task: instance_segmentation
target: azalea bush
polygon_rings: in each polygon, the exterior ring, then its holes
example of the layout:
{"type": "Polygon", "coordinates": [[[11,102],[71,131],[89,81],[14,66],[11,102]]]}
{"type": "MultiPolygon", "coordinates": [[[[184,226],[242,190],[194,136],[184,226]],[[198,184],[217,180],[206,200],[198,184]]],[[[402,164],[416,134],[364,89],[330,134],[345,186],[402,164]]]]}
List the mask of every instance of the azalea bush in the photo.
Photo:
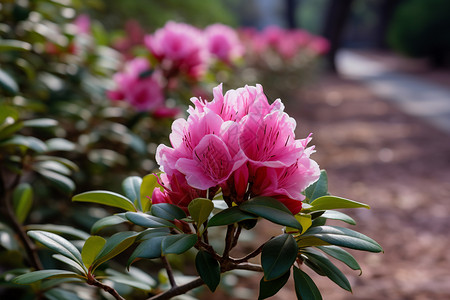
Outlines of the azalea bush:
{"type": "Polygon", "coordinates": [[[281,95],[287,98],[291,98],[289,91],[301,89],[305,84],[316,78],[320,69],[321,58],[328,52],[330,46],[328,40],[320,36],[314,35],[303,29],[287,29],[274,26],[268,26],[263,31],[258,31],[253,28],[243,28],[239,30],[240,37],[245,47],[244,57],[245,63],[241,71],[245,82],[260,82],[267,88],[277,96],[281,95]]]}
{"type": "MultiPolygon", "coordinates": [[[[355,270],[360,270],[358,263],[344,248],[373,252],[383,251],[379,244],[363,234],[345,227],[326,225],[328,219],[338,220],[354,226],[355,222],[349,215],[336,210],[346,208],[370,208],[365,204],[329,194],[326,174],[311,157],[316,149],[310,145],[311,135],[300,140],[295,137],[296,122],[284,112],[284,104],[278,99],[270,104],[260,85],[243,87],[223,93],[220,85],[213,90],[213,99],[193,98],[187,119],[179,118],[173,122],[170,137],[170,146],[162,144],[156,150],[156,160],[160,167],[160,172],[141,177],[135,176],[126,178],[122,183],[123,193],[117,193],[106,190],[87,191],[72,197],[74,202],[90,202],[116,208],[122,211],[97,220],[91,229],[91,234],[70,239],[63,238],[57,226],[47,230],[31,230],[26,234],[42,248],[48,248],[56,259],[67,267],[41,270],[34,265],[33,272],[27,271],[11,280],[16,284],[33,284],[35,293],[50,295],[56,286],[59,293],[75,294],[81,283],[93,286],[117,299],[127,296],[136,299],[167,299],[187,293],[194,293],[196,288],[204,285],[212,291],[225,284],[223,279],[236,271],[245,270],[261,273],[258,298],[265,299],[277,293],[292,275],[294,279],[297,299],[321,299],[320,291],[307,273],[313,272],[329,278],[343,289],[351,291],[350,283],[330,258],[338,260],[355,270]],[[280,228],[280,234],[246,252],[241,237],[247,232],[254,232],[263,218],[280,228]],[[183,275],[174,268],[179,257],[193,260],[194,274],[183,275]]],[[[89,299],[95,298],[95,292],[89,291],[89,299]]]]}

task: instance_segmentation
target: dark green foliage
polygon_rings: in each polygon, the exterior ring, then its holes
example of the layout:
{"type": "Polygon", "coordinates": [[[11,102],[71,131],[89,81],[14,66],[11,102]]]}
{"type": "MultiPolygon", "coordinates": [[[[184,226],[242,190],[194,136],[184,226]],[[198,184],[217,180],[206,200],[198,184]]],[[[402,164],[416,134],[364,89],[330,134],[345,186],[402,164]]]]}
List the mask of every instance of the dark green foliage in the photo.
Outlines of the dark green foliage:
{"type": "Polygon", "coordinates": [[[449,64],[450,48],[450,37],[449,33],[450,23],[450,2],[446,0],[408,0],[401,3],[395,13],[389,29],[388,38],[389,44],[395,49],[403,53],[416,57],[428,57],[432,59],[434,63],[441,66],[445,63],[449,64]]]}

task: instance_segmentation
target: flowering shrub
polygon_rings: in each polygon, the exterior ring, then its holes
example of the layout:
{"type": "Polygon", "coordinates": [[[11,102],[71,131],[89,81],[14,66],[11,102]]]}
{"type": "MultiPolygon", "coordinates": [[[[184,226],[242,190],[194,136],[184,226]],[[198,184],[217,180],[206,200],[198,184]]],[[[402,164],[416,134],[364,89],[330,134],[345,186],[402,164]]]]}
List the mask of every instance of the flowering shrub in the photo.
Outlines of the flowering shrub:
{"type": "Polygon", "coordinates": [[[159,145],[157,152],[157,160],[163,173],[158,175],[150,174],[143,178],[132,176],[123,181],[123,195],[105,190],[90,191],[74,196],[72,201],[97,203],[121,209],[125,212],[101,218],[91,227],[92,236],[83,236],[81,251],[70,241],[56,234],[43,230],[30,230],[28,236],[56,252],[55,258],[73,267],[75,271],[55,269],[39,270],[18,276],[13,281],[18,284],[29,284],[44,280],[77,280],[99,288],[118,299],[123,299],[116,287],[117,283],[123,283],[150,294],[150,299],[168,299],[188,292],[204,284],[212,291],[216,290],[227,273],[236,270],[247,270],[264,273],[260,283],[258,300],[271,297],[283,287],[293,273],[297,299],[322,299],[319,290],[305,271],[306,267],[329,278],[343,289],[351,291],[350,282],[328,257],[336,258],[354,270],[361,270],[353,256],[343,248],[374,252],[382,251],[380,245],[369,237],[348,228],[325,225],[329,218],[355,225],[355,221],[346,214],[333,210],[345,208],[369,208],[366,204],[330,195],[327,186],[327,176],[310,157],[315,149],[307,146],[311,138],[295,139],[295,121],[285,113],[283,103],[278,99],[270,105],[260,85],[248,86],[223,93],[221,85],[214,89],[212,102],[193,97],[188,118],[174,120],[170,137],[171,146],[159,145]],[[231,256],[232,250],[242,244],[239,238],[242,230],[252,230],[261,218],[283,227],[281,234],[270,239],[252,251],[239,258],[231,256]],[[128,268],[139,260],[160,258],[166,273],[159,273],[159,283],[141,271],[128,275],[109,269],[103,271],[107,262],[134,244],[136,244],[127,261],[128,268]],[[171,270],[170,255],[180,255],[186,252],[195,253],[195,267],[199,277],[187,282],[171,270]],[[107,239],[98,235],[99,230],[127,222],[129,231],[121,230],[107,239]],[[227,228],[221,235],[222,245],[210,242],[209,228],[227,228]]]}
{"type": "MultiPolygon", "coordinates": [[[[214,89],[214,99],[210,102],[195,98],[191,99],[195,106],[189,109],[190,114],[187,120],[179,119],[173,123],[170,137],[172,148],[161,144],[157,149],[156,160],[166,174],[161,182],[161,186],[167,186],[166,193],[161,198],[159,189],[154,189],[159,198],[169,203],[180,200],[179,196],[172,200],[170,196],[174,188],[172,181],[186,182],[192,189],[216,191],[222,188],[223,196],[228,205],[238,204],[257,196],[272,196],[287,206],[294,214],[300,211],[304,197],[300,192],[317,179],[320,173],[318,165],[308,157],[313,151],[313,147],[307,148],[309,138],[302,140],[295,140],[295,121],[284,112],[284,107],[279,98],[270,106],[260,84],[255,87],[246,87],[229,91],[223,96],[221,85],[214,89]]],[[[189,192],[185,196],[199,193],[189,192]]],[[[185,200],[180,203],[186,204],[190,202],[185,200]]]]}
{"type": "Polygon", "coordinates": [[[145,73],[151,71],[149,61],[144,58],[136,58],[126,63],[123,72],[116,73],[113,78],[115,83],[116,83],[117,89],[106,92],[110,98],[114,100],[124,100],[128,102],[137,109],[143,111],[148,111],[160,107],[164,104],[164,96],[160,81],[157,73],[147,74],[145,73]]]}
{"type": "Polygon", "coordinates": [[[244,48],[240,40],[236,31],[230,27],[222,24],[213,24],[206,27],[204,33],[206,37],[209,52],[217,59],[225,63],[230,64],[239,59],[243,56],[244,52],[244,48]]]}
{"type": "Polygon", "coordinates": [[[188,24],[172,22],[168,22],[164,27],[157,30],[153,35],[149,35],[145,37],[144,42],[152,54],[160,63],[166,77],[171,77],[180,73],[184,74],[194,79],[198,79],[206,72],[208,64],[209,54],[204,36],[200,30],[188,24]]]}
{"type": "Polygon", "coordinates": [[[329,49],[329,43],[325,38],[311,34],[304,30],[300,29],[285,29],[275,26],[268,26],[261,32],[251,29],[241,29],[241,37],[247,48],[247,52],[250,56],[257,55],[264,55],[264,53],[269,51],[273,54],[277,55],[283,59],[290,61],[299,56],[308,56],[315,57],[325,54],[329,49]]]}

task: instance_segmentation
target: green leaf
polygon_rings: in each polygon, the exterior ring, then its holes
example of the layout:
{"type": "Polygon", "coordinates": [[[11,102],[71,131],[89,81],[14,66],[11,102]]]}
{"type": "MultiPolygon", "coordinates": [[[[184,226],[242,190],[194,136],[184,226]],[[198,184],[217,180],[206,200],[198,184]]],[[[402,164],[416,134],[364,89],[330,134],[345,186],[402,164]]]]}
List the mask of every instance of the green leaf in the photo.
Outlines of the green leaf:
{"type": "Polygon", "coordinates": [[[151,203],[149,199],[152,195],[155,188],[158,187],[162,189],[162,187],[158,184],[157,180],[157,176],[154,174],[151,174],[144,176],[140,187],[140,197],[143,208],[143,212],[145,212],[149,210],[151,205],[151,203]]]}
{"type": "Polygon", "coordinates": [[[75,292],[68,291],[61,288],[52,288],[44,293],[45,297],[45,299],[52,300],[84,300],[78,296],[75,292]]]}
{"type": "Polygon", "coordinates": [[[45,143],[35,137],[29,136],[16,135],[0,143],[3,146],[8,145],[21,147],[26,149],[30,149],[38,153],[42,153],[47,151],[47,147],[45,143]]]}
{"type": "Polygon", "coordinates": [[[46,170],[58,173],[63,175],[70,176],[72,172],[69,168],[65,166],[65,165],[55,161],[40,161],[42,162],[37,162],[33,165],[33,169],[38,172],[42,170],[46,170]]]}
{"type": "Polygon", "coordinates": [[[301,234],[305,232],[312,224],[311,215],[305,214],[296,214],[295,217],[302,227],[302,229],[301,231],[297,229],[289,227],[286,228],[286,232],[289,233],[299,233],[301,234]]]}
{"type": "Polygon", "coordinates": [[[0,51],[28,51],[32,49],[32,48],[31,44],[23,41],[10,39],[3,39],[1,40],[0,41],[0,51]]]}
{"type": "Polygon", "coordinates": [[[361,271],[360,276],[362,272],[361,268],[355,258],[349,253],[343,249],[337,246],[329,245],[331,246],[318,246],[317,248],[334,258],[341,261],[349,267],[354,270],[359,270],[361,271]]]}
{"type": "Polygon", "coordinates": [[[258,300],[268,298],[274,295],[285,285],[288,280],[290,276],[290,270],[288,270],[285,274],[280,277],[273,280],[268,281],[263,278],[260,281],[259,293],[258,300]]]}
{"type": "Polygon", "coordinates": [[[185,252],[194,246],[197,242],[198,238],[196,234],[178,234],[174,235],[170,235],[163,239],[161,247],[162,247],[162,252],[164,255],[169,254],[180,254],[185,252]]]}
{"type": "Polygon", "coordinates": [[[24,121],[23,122],[24,127],[32,127],[41,128],[54,127],[58,125],[58,123],[56,120],[47,118],[41,118],[37,119],[32,119],[24,121]]]}
{"type": "Polygon", "coordinates": [[[140,211],[143,211],[143,209],[140,196],[140,187],[142,183],[142,178],[141,178],[137,176],[130,176],[125,179],[122,183],[122,188],[127,198],[129,199],[134,203],[136,203],[137,207],[140,211]]]}
{"type": "Polygon", "coordinates": [[[148,228],[174,227],[176,226],[172,223],[164,219],[153,216],[143,213],[126,212],[125,216],[128,220],[137,225],[148,228]]]}
{"type": "Polygon", "coordinates": [[[18,243],[18,242],[16,238],[16,233],[4,223],[0,222],[0,246],[10,251],[16,251],[20,252],[21,251],[21,247],[18,243]]]}
{"type": "Polygon", "coordinates": [[[213,216],[209,221],[208,223],[208,227],[227,225],[228,225],[240,222],[244,220],[252,219],[256,219],[258,217],[254,215],[247,213],[243,211],[238,207],[234,206],[221,211],[213,216]]]}
{"type": "Polygon", "coordinates": [[[162,252],[161,247],[163,239],[167,236],[155,236],[155,237],[145,240],[139,244],[129,258],[127,264],[127,268],[129,268],[132,263],[138,258],[142,258],[151,259],[158,258],[162,256],[162,252]]]}
{"type": "Polygon", "coordinates": [[[170,229],[168,228],[157,228],[153,229],[147,229],[144,231],[140,232],[136,239],[136,241],[141,241],[150,239],[155,237],[164,236],[164,237],[170,235],[170,229]]]}
{"type": "Polygon", "coordinates": [[[59,151],[74,151],[76,148],[75,144],[65,139],[61,138],[53,138],[46,141],[46,144],[48,148],[48,152],[59,151]]]}
{"type": "Polygon", "coordinates": [[[158,286],[156,280],[149,275],[145,272],[139,269],[131,267],[126,274],[117,271],[109,268],[105,270],[105,271],[108,276],[108,278],[117,282],[124,283],[122,280],[127,281],[134,281],[134,285],[130,282],[130,285],[138,289],[146,290],[149,288],[158,286]]]}
{"type": "Polygon", "coordinates": [[[33,200],[33,190],[30,184],[26,183],[20,183],[15,189],[13,193],[13,197],[14,211],[18,221],[22,224],[26,219],[32,206],[33,200]]]}
{"type": "Polygon", "coordinates": [[[339,197],[333,196],[323,196],[316,199],[310,203],[312,207],[308,209],[311,211],[328,210],[332,209],[355,208],[371,208],[366,204],[347,199],[339,197]]]}
{"type": "Polygon", "coordinates": [[[16,82],[11,75],[10,75],[6,72],[0,69],[0,88],[4,90],[10,95],[15,95],[19,92],[19,88],[16,82]]]}
{"type": "Polygon", "coordinates": [[[325,275],[339,286],[344,289],[351,292],[351,286],[349,282],[345,276],[328,258],[323,255],[318,255],[309,251],[303,253],[322,270],[325,275]]]}
{"type": "Polygon", "coordinates": [[[306,188],[305,193],[307,200],[308,204],[309,203],[317,198],[328,195],[328,179],[327,174],[325,170],[321,170],[321,173],[319,179],[313,184],[306,188]]]}
{"type": "Polygon", "coordinates": [[[351,225],[356,225],[356,224],[355,220],[346,214],[339,211],[330,210],[326,210],[321,216],[322,217],[328,219],[338,220],[343,221],[351,225]]]}
{"type": "Polygon", "coordinates": [[[254,214],[266,219],[274,223],[290,227],[296,228],[302,231],[302,228],[300,224],[288,209],[282,203],[275,199],[270,197],[256,197],[243,203],[239,207],[240,209],[246,212],[254,214]]]}
{"type": "Polygon", "coordinates": [[[50,232],[35,230],[37,231],[28,231],[28,235],[50,249],[77,262],[81,266],[83,266],[81,254],[74,245],[67,240],[60,236],[50,232]]]}
{"type": "Polygon", "coordinates": [[[65,234],[79,239],[84,240],[88,239],[90,236],[89,234],[81,230],[74,228],[70,226],[61,225],[47,224],[31,224],[26,226],[27,231],[28,230],[38,230],[50,232],[60,234],[65,234]]]}
{"type": "Polygon", "coordinates": [[[319,290],[311,278],[304,272],[298,268],[294,266],[294,272],[293,270],[294,276],[295,288],[297,299],[302,300],[322,300],[321,294],[319,290]]]}
{"type": "Polygon", "coordinates": [[[18,120],[19,116],[19,112],[14,108],[10,106],[4,104],[1,109],[0,112],[0,130],[6,126],[13,124],[18,120]]]}
{"type": "Polygon", "coordinates": [[[82,249],[81,254],[84,265],[88,268],[92,265],[95,259],[105,245],[106,241],[103,237],[97,236],[90,236],[85,242],[82,249]]]}
{"type": "MultiPolygon", "coordinates": [[[[17,133],[23,126],[22,122],[18,121],[20,122],[16,122],[10,123],[11,122],[6,122],[1,125],[0,126],[0,140],[3,140],[12,136],[12,135],[17,133]]],[[[0,142],[0,146],[4,145],[6,146],[13,145],[15,144],[10,144],[6,143],[6,144],[2,142],[1,144],[0,142]]],[[[7,119],[7,121],[11,121],[11,119],[7,119]]],[[[15,146],[19,146],[21,145],[17,145],[15,146]]]]}
{"type": "Polygon", "coordinates": [[[107,278],[112,281],[118,283],[144,291],[149,291],[153,288],[148,284],[140,281],[138,281],[136,279],[129,276],[128,277],[122,276],[121,277],[115,276],[108,276],[107,278]]]}
{"type": "Polygon", "coordinates": [[[316,246],[330,245],[329,243],[322,240],[314,236],[305,236],[303,235],[298,238],[297,239],[297,244],[299,248],[303,248],[307,247],[316,246]]]}
{"type": "Polygon", "coordinates": [[[60,286],[61,284],[68,283],[84,283],[87,281],[83,278],[78,278],[71,277],[67,278],[59,278],[49,279],[44,282],[41,282],[39,286],[41,290],[47,290],[51,288],[53,289],[56,286],[60,286]]]}
{"type": "Polygon", "coordinates": [[[220,282],[221,273],[220,270],[220,266],[219,262],[215,259],[206,251],[200,250],[197,254],[195,259],[195,263],[197,271],[200,277],[205,283],[207,285],[211,292],[214,292],[220,282]]]}
{"type": "Polygon", "coordinates": [[[70,277],[79,278],[85,278],[83,277],[78,274],[70,271],[51,269],[48,270],[43,270],[27,273],[19,276],[14,279],[13,282],[19,284],[30,284],[40,280],[54,278],[66,278],[70,277]]]}
{"type": "Polygon", "coordinates": [[[350,229],[336,226],[318,226],[311,228],[304,233],[302,237],[306,237],[310,236],[318,238],[330,244],[358,250],[373,252],[379,252],[383,251],[381,246],[377,242],[370,238],[360,233],[350,229]]]}
{"type": "Polygon", "coordinates": [[[71,161],[67,159],[55,156],[40,155],[35,157],[35,161],[55,161],[60,163],[64,165],[70,169],[74,171],[78,171],[79,170],[77,165],[71,161]]]}
{"type": "Polygon", "coordinates": [[[292,235],[288,234],[284,234],[274,238],[266,243],[263,247],[261,257],[261,261],[264,272],[264,278],[269,281],[278,278],[284,274],[288,271],[295,261],[297,257],[298,247],[296,242],[292,235]]]}
{"type": "Polygon", "coordinates": [[[98,232],[106,227],[112,226],[126,222],[128,222],[128,218],[127,220],[124,213],[120,213],[122,214],[118,214],[110,216],[105,217],[101,219],[100,219],[93,224],[91,228],[91,234],[93,234],[98,233],[98,232]]]}
{"type": "Polygon", "coordinates": [[[67,264],[76,270],[80,275],[84,276],[87,274],[87,270],[86,269],[82,267],[73,260],[66,257],[60,254],[54,254],[51,256],[55,259],[67,264]]]}
{"type": "Polygon", "coordinates": [[[151,208],[151,214],[154,216],[165,219],[166,220],[172,221],[176,219],[179,220],[185,218],[186,218],[186,213],[179,207],[175,205],[168,203],[160,203],[156,204],[153,204],[151,208]]]}
{"type": "Polygon", "coordinates": [[[72,199],[72,201],[85,202],[89,202],[96,203],[119,208],[123,209],[127,211],[136,211],[134,204],[127,198],[117,193],[101,190],[93,191],[83,193],[76,195],[72,199]]]}
{"type": "Polygon", "coordinates": [[[103,263],[111,259],[125,250],[133,244],[136,237],[138,233],[134,232],[119,232],[110,237],[106,242],[102,249],[95,258],[93,264],[93,270],[103,263]]]}
{"type": "Polygon", "coordinates": [[[75,189],[75,185],[74,183],[71,179],[64,175],[62,175],[53,171],[48,170],[44,169],[39,169],[37,170],[36,170],[39,174],[51,182],[57,188],[62,192],[66,194],[71,194],[75,189]]]}
{"type": "Polygon", "coordinates": [[[206,221],[214,208],[214,205],[212,201],[208,199],[204,198],[196,198],[191,201],[188,206],[188,210],[192,218],[198,225],[198,227],[206,221]]]}

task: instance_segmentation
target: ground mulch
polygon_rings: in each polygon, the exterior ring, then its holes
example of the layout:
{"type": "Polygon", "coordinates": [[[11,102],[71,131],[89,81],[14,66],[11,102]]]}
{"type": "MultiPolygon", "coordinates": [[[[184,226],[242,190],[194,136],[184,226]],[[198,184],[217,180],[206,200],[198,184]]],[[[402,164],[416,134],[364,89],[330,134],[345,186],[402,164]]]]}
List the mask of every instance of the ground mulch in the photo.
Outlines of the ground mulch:
{"type": "Polygon", "coordinates": [[[353,287],[353,294],[344,291],[323,277],[317,281],[325,299],[450,299],[450,198],[450,136],[431,127],[421,120],[404,114],[388,101],[376,97],[363,86],[355,82],[328,76],[316,85],[305,88],[296,101],[287,103],[287,111],[297,119],[299,137],[313,131],[317,152],[313,158],[329,173],[330,193],[367,203],[371,206],[371,210],[360,209],[349,212],[358,223],[355,229],[377,240],[385,250],[385,254],[372,254],[352,252],[360,263],[363,270],[362,277],[353,271],[346,272],[353,287]]]}

